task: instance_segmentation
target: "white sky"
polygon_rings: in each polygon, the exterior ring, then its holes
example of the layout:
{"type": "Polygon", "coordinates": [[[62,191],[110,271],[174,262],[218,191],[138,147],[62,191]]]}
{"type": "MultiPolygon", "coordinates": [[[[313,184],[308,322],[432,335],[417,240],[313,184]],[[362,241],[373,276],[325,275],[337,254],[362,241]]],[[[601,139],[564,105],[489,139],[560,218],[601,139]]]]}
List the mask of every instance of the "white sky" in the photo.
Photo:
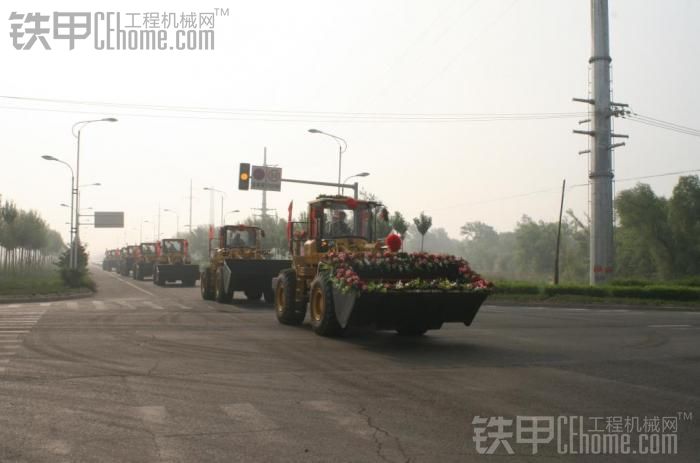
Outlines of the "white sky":
{"type": "MultiPolygon", "coordinates": [[[[587,96],[590,37],[589,1],[578,0],[288,1],[229,2],[231,17],[217,18],[215,51],[95,51],[90,40],[81,42],[70,52],[65,41],[50,40],[53,50],[14,50],[9,37],[9,13],[39,11],[206,12],[223,5],[181,1],[61,2],[11,0],[4,3],[5,31],[0,48],[0,91],[1,95],[143,104],[302,111],[409,113],[529,113],[586,111],[570,98],[587,96]]],[[[179,211],[181,230],[187,221],[187,198],[190,178],[194,183],[194,224],[208,223],[210,195],[201,188],[210,186],[227,191],[225,210],[239,209],[246,215],[260,205],[261,193],[237,191],[238,162],[261,163],[264,145],[268,147],[269,162],[282,166],[285,177],[333,181],[337,178],[337,144],[327,137],[306,133],[311,126],[344,137],[350,144],[342,165],[343,177],[362,171],[372,172],[360,184],[411,219],[423,209],[455,238],[462,223],[481,219],[502,231],[512,229],[522,214],[549,221],[556,219],[562,178],[573,185],[587,182],[587,158],[576,153],[588,146],[585,137],[571,133],[578,119],[483,122],[416,122],[258,121],[139,117],[136,111],[85,107],[96,114],[8,109],[15,106],[75,110],[76,106],[20,103],[0,99],[0,194],[24,208],[38,210],[51,226],[67,234],[68,211],[58,203],[70,201],[68,169],[39,158],[47,153],[75,164],[75,141],[69,130],[74,122],[95,117],[118,116],[117,124],[94,124],[84,129],[81,160],[81,183],[101,182],[103,187],[84,189],[81,204],[100,210],[125,210],[128,224],[123,231],[81,229],[94,253],[138,240],[141,220],[156,221],[158,205],[179,211]],[[545,189],[549,192],[513,199],[496,199],[545,189]]],[[[610,0],[614,97],[639,113],[693,127],[700,127],[700,52],[700,2],[693,0],[610,0]]],[[[618,119],[615,130],[631,135],[627,147],[616,151],[616,176],[622,178],[700,168],[700,139],[618,119]]],[[[293,199],[296,213],[307,200],[331,189],[284,184],[282,193],[269,193],[267,202],[284,217],[288,203],[293,199]]],[[[575,188],[569,191],[565,204],[582,216],[587,209],[587,188],[575,188]]],[[[648,179],[658,194],[669,195],[678,177],[648,179]]],[[[175,216],[163,213],[160,229],[166,236],[175,232],[175,216]]],[[[152,238],[153,228],[144,225],[144,239],[152,238]]],[[[635,185],[619,182],[617,190],[635,185]]]]}

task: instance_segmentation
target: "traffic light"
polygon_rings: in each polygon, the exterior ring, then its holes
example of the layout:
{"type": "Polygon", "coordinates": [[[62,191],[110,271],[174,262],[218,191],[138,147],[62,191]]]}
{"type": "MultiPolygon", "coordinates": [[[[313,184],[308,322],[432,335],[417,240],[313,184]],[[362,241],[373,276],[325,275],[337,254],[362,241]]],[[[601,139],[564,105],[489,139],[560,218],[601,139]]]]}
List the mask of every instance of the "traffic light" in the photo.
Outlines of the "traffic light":
{"type": "Polygon", "coordinates": [[[240,163],[239,174],[239,190],[249,190],[250,176],[250,163],[240,163]]]}

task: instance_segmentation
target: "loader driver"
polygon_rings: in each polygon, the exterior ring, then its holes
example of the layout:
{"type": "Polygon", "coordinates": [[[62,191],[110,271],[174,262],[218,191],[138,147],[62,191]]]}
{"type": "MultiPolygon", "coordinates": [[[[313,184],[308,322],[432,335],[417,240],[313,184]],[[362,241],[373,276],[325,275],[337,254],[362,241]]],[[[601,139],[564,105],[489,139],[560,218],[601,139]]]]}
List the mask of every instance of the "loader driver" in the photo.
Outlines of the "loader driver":
{"type": "Polygon", "coordinates": [[[345,211],[339,210],[334,212],[332,221],[330,225],[330,235],[335,237],[344,236],[350,235],[352,232],[345,220],[347,215],[345,211]]]}
{"type": "Polygon", "coordinates": [[[241,238],[240,233],[241,232],[236,232],[232,241],[232,246],[235,247],[242,247],[246,246],[246,242],[241,238]]]}

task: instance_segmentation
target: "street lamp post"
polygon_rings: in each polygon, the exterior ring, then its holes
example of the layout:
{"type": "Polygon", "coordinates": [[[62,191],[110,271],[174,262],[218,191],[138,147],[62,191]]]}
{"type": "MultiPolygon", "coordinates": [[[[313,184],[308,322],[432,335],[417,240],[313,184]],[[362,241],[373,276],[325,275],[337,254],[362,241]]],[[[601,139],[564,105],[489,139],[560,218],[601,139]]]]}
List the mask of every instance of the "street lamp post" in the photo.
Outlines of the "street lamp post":
{"type": "MultiPolygon", "coordinates": [[[[223,227],[224,223],[224,198],[226,197],[226,193],[225,192],[212,187],[204,187],[203,189],[210,192],[219,193],[222,195],[221,200],[221,224],[223,227]]],[[[213,211],[213,207],[212,205],[212,209],[213,211]]]]}
{"type": "Polygon", "coordinates": [[[230,214],[238,213],[241,211],[237,209],[235,210],[234,210],[226,212],[225,216],[227,217],[230,214]]]}
{"type": "MultiPolygon", "coordinates": [[[[366,172],[362,172],[348,177],[343,181],[343,184],[347,184],[347,181],[352,178],[359,177],[366,177],[370,175],[370,173],[366,172]]],[[[355,194],[355,199],[357,199],[357,182],[355,182],[355,186],[354,190],[355,194]]],[[[344,186],[342,189],[344,195],[344,186]]]]}
{"type": "Polygon", "coordinates": [[[74,215],[74,199],[75,179],[75,175],[72,166],[66,162],[59,159],[53,156],[47,155],[42,156],[42,158],[49,161],[54,161],[63,164],[69,168],[71,172],[71,193],[70,216],[70,221],[69,242],[71,246],[71,251],[69,257],[69,268],[75,268],[73,259],[73,255],[72,248],[74,227],[73,223],[74,215]]]}
{"type": "Polygon", "coordinates": [[[177,212],[173,210],[165,208],[166,209],[162,209],[163,212],[170,212],[176,215],[176,232],[175,236],[177,237],[179,233],[179,216],[177,212]]]}
{"type": "Polygon", "coordinates": [[[143,224],[145,223],[149,223],[151,222],[146,219],[146,220],[142,220],[139,231],[139,243],[140,245],[143,241],[142,237],[143,231],[143,224]]]}
{"type": "Polygon", "coordinates": [[[74,241],[72,244],[72,249],[74,269],[78,269],[78,249],[80,244],[79,231],[79,184],[80,148],[81,132],[83,128],[91,123],[98,122],[117,122],[116,118],[112,117],[108,118],[79,121],[72,125],[72,134],[77,140],[76,162],[75,185],[75,228],[74,241]]]}
{"type": "Polygon", "coordinates": [[[309,133],[318,134],[322,134],[330,137],[334,139],[338,143],[339,149],[339,155],[338,178],[338,194],[341,194],[341,179],[342,157],[343,153],[347,150],[347,142],[342,138],[332,134],[313,128],[308,130],[309,133]]]}

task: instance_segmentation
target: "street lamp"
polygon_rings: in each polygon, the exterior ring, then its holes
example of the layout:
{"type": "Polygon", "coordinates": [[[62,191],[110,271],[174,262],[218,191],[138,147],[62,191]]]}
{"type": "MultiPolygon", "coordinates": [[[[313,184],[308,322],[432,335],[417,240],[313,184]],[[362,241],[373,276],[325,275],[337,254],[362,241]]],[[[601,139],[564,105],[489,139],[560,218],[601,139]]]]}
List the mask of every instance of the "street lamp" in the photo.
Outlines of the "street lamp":
{"type": "MultiPolygon", "coordinates": [[[[212,202],[213,200],[213,193],[219,193],[222,195],[221,200],[221,224],[223,227],[224,223],[224,198],[226,197],[226,193],[225,192],[212,187],[203,187],[204,190],[212,192],[212,202]]],[[[211,203],[211,204],[212,216],[213,214],[213,203],[211,203]]],[[[212,220],[213,222],[213,217],[212,220]]]]}
{"type": "Polygon", "coordinates": [[[341,173],[342,159],[342,155],[347,149],[347,142],[342,138],[320,130],[312,128],[308,130],[309,133],[316,134],[322,134],[330,137],[334,139],[338,143],[339,147],[339,156],[338,179],[338,194],[342,193],[341,192],[341,173]]]}
{"type": "Polygon", "coordinates": [[[77,269],[79,240],[79,186],[80,160],[80,148],[81,132],[84,127],[92,123],[99,122],[117,122],[116,118],[111,117],[107,118],[79,121],[73,124],[71,131],[73,135],[77,140],[76,162],[75,185],[75,236],[75,243],[72,245],[73,261],[77,269]]]}
{"type": "MultiPolygon", "coordinates": [[[[352,178],[359,177],[366,177],[370,175],[370,173],[366,172],[362,172],[348,177],[343,181],[343,184],[347,184],[347,181],[352,178]]],[[[355,194],[357,194],[357,182],[355,182],[355,194]]],[[[344,186],[343,188],[343,195],[344,193],[344,186]]],[[[357,196],[354,197],[357,198],[357,196]]]]}
{"type": "Polygon", "coordinates": [[[175,214],[176,218],[176,234],[175,236],[177,237],[179,233],[179,216],[177,212],[173,210],[169,209],[165,208],[167,209],[162,209],[163,212],[170,212],[175,214]]]}
{"type": "Polygon", "coordinates": [[[227,217],[229,214],[238,213],[241,211],[237,209],[235,210],[234,210],[226,212],[225,216],[227,217]]]}
{"type": "MultiPolygon", "coordinates": [[[[74,205],[74,193],[75,177],[73,169],[71,165],[66,162],[59,159],[53,156],[47,155],[40,156],[45,160],[58,162],[65,165],[70,169],[71,173],[71,205],[69,206],[65,205],[65,207],[70,207],[70,222],[69,239],[72,247],[73,239],[73,234],[74,230],[73,221],[74,215],[73,211],[74,205]]],[[[74,269],[73,258],[73,253],[71,249],[71,253],[69,257],[69,267],[74,269]]]]}
{"type": "Polygon", "coordinates": [[[142,236],[143,230],[143,224],[146,223],[151,223],[146,219],[141,222],[139,232],[139,244],[143,242],[142,236]]]}

